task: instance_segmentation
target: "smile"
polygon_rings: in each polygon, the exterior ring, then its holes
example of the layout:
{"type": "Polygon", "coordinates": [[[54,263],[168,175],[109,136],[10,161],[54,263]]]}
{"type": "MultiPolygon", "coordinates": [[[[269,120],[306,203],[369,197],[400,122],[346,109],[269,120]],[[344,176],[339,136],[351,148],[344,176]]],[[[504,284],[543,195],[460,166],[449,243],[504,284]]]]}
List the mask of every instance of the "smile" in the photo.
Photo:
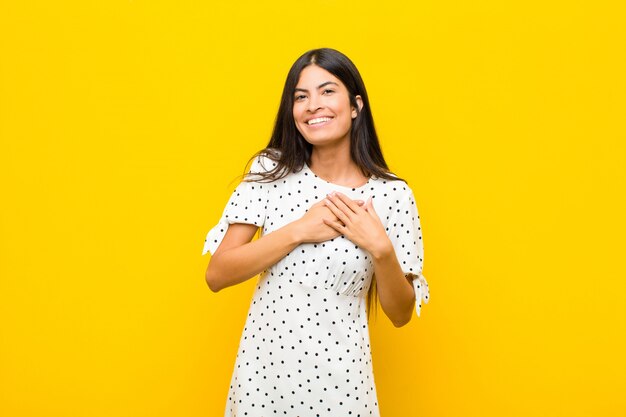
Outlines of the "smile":
{"type": "Polygon", "coordinates": [[[309,125],[317,125],[325,123],[333,119],[330,117],[321,117],[319,118],[312,119],[306,122],[309,125]]]}

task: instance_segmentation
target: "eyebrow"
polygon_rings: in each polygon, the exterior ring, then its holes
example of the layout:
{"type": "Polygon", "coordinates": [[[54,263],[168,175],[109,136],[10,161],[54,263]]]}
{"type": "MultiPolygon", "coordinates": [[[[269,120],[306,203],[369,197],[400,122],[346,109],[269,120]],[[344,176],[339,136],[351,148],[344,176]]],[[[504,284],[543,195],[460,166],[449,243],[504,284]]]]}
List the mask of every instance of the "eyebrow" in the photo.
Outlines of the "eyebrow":
{"type": "MultiPolygon", "coordinates": [[[[330,84],[334,84],[338,86],[338,84],[332,81],[327,81],[321,84],[317,87],[319,89],[325,86],[330,84]]],[[[295,88],[294,92],[300,91],[304,92],[308,92],[308,90],[300,88],[295,88]]]]}

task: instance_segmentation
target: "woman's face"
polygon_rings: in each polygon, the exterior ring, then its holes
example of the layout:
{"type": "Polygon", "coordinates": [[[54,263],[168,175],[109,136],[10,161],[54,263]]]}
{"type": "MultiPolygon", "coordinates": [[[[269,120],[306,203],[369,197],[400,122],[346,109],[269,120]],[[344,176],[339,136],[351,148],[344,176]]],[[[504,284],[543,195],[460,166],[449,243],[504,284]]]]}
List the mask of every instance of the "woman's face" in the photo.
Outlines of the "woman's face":
{"type": "MultiPolygon", "coordinates": [[[[357,110],[351,106],[347,89],[339,79],[321,67],[314,65],[310,65],[302,69],[294,94],[293,116],[297,128],[306,141],[315,146],[319,145],[338,144],[346,140],[349,144],[352,121],[357,115],[357,110]]],[[[361,96],[356,96],[359,110],[362,106],[361,96]]]]}

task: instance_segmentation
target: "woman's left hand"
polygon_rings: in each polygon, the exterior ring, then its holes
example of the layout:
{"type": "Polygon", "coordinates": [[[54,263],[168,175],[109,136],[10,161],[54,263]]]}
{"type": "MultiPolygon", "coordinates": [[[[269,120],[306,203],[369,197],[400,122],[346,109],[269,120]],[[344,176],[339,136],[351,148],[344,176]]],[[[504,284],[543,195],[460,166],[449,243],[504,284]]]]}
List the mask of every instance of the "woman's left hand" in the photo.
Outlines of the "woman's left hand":
{"type": "Polygon", "coordinates": [[[351,241],[374,256],[376,256],[383,253],[391,247],[391,243],[387,235],[384,227],[374,208],[372,196],[364,205],[360,206],[355,202],[345,195],[339,192],[333,192],[328,194],[324,202],[329,209],[336,215],[339,221],[329,221],[324,218],[324,223],[332,227],[346,237],[351,241]]]}

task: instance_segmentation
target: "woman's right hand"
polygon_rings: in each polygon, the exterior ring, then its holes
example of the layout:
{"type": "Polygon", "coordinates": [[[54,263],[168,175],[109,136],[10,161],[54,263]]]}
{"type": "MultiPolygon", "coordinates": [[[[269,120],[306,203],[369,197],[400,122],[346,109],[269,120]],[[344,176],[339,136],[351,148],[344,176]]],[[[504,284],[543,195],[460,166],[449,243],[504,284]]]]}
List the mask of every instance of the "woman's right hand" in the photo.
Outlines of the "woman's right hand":
{"type": "MultiPolygon", "coordinates": [[[[336,220],[336,215],[324,204],[323,200],[312,205],[302,217],[254,240],[253,237],[259,227],[252,224],[242,224],[236,223],[229,225],[221,243],[213,254],[205,275],[205,279],[212,291],[216,292],[222,289],[244,281],[262,272],[276,263],[300,244],[307,242],[322,242],[341,235],[331,227],[325,224],[322,219],[336,220]]],[[[364,204],[363,200],[354,200],[360,205],[364,204]]]]}
{"type": "MultiPolygon", "coordinates": [[[[300,232],[301,239],[301,243],[317,243],[329,240],[337,237],[341,234],[323,222],[324,218],[330,221],[335,221],[339,219],[335,215],[324,203],[322,199],[311,206],[305,214],[299,219],[294,222],[294,226],[296,226],[300,232]]],[[[357,204],[362,205],[365,203],[361,200],[354,200],[357,204]]]]}

